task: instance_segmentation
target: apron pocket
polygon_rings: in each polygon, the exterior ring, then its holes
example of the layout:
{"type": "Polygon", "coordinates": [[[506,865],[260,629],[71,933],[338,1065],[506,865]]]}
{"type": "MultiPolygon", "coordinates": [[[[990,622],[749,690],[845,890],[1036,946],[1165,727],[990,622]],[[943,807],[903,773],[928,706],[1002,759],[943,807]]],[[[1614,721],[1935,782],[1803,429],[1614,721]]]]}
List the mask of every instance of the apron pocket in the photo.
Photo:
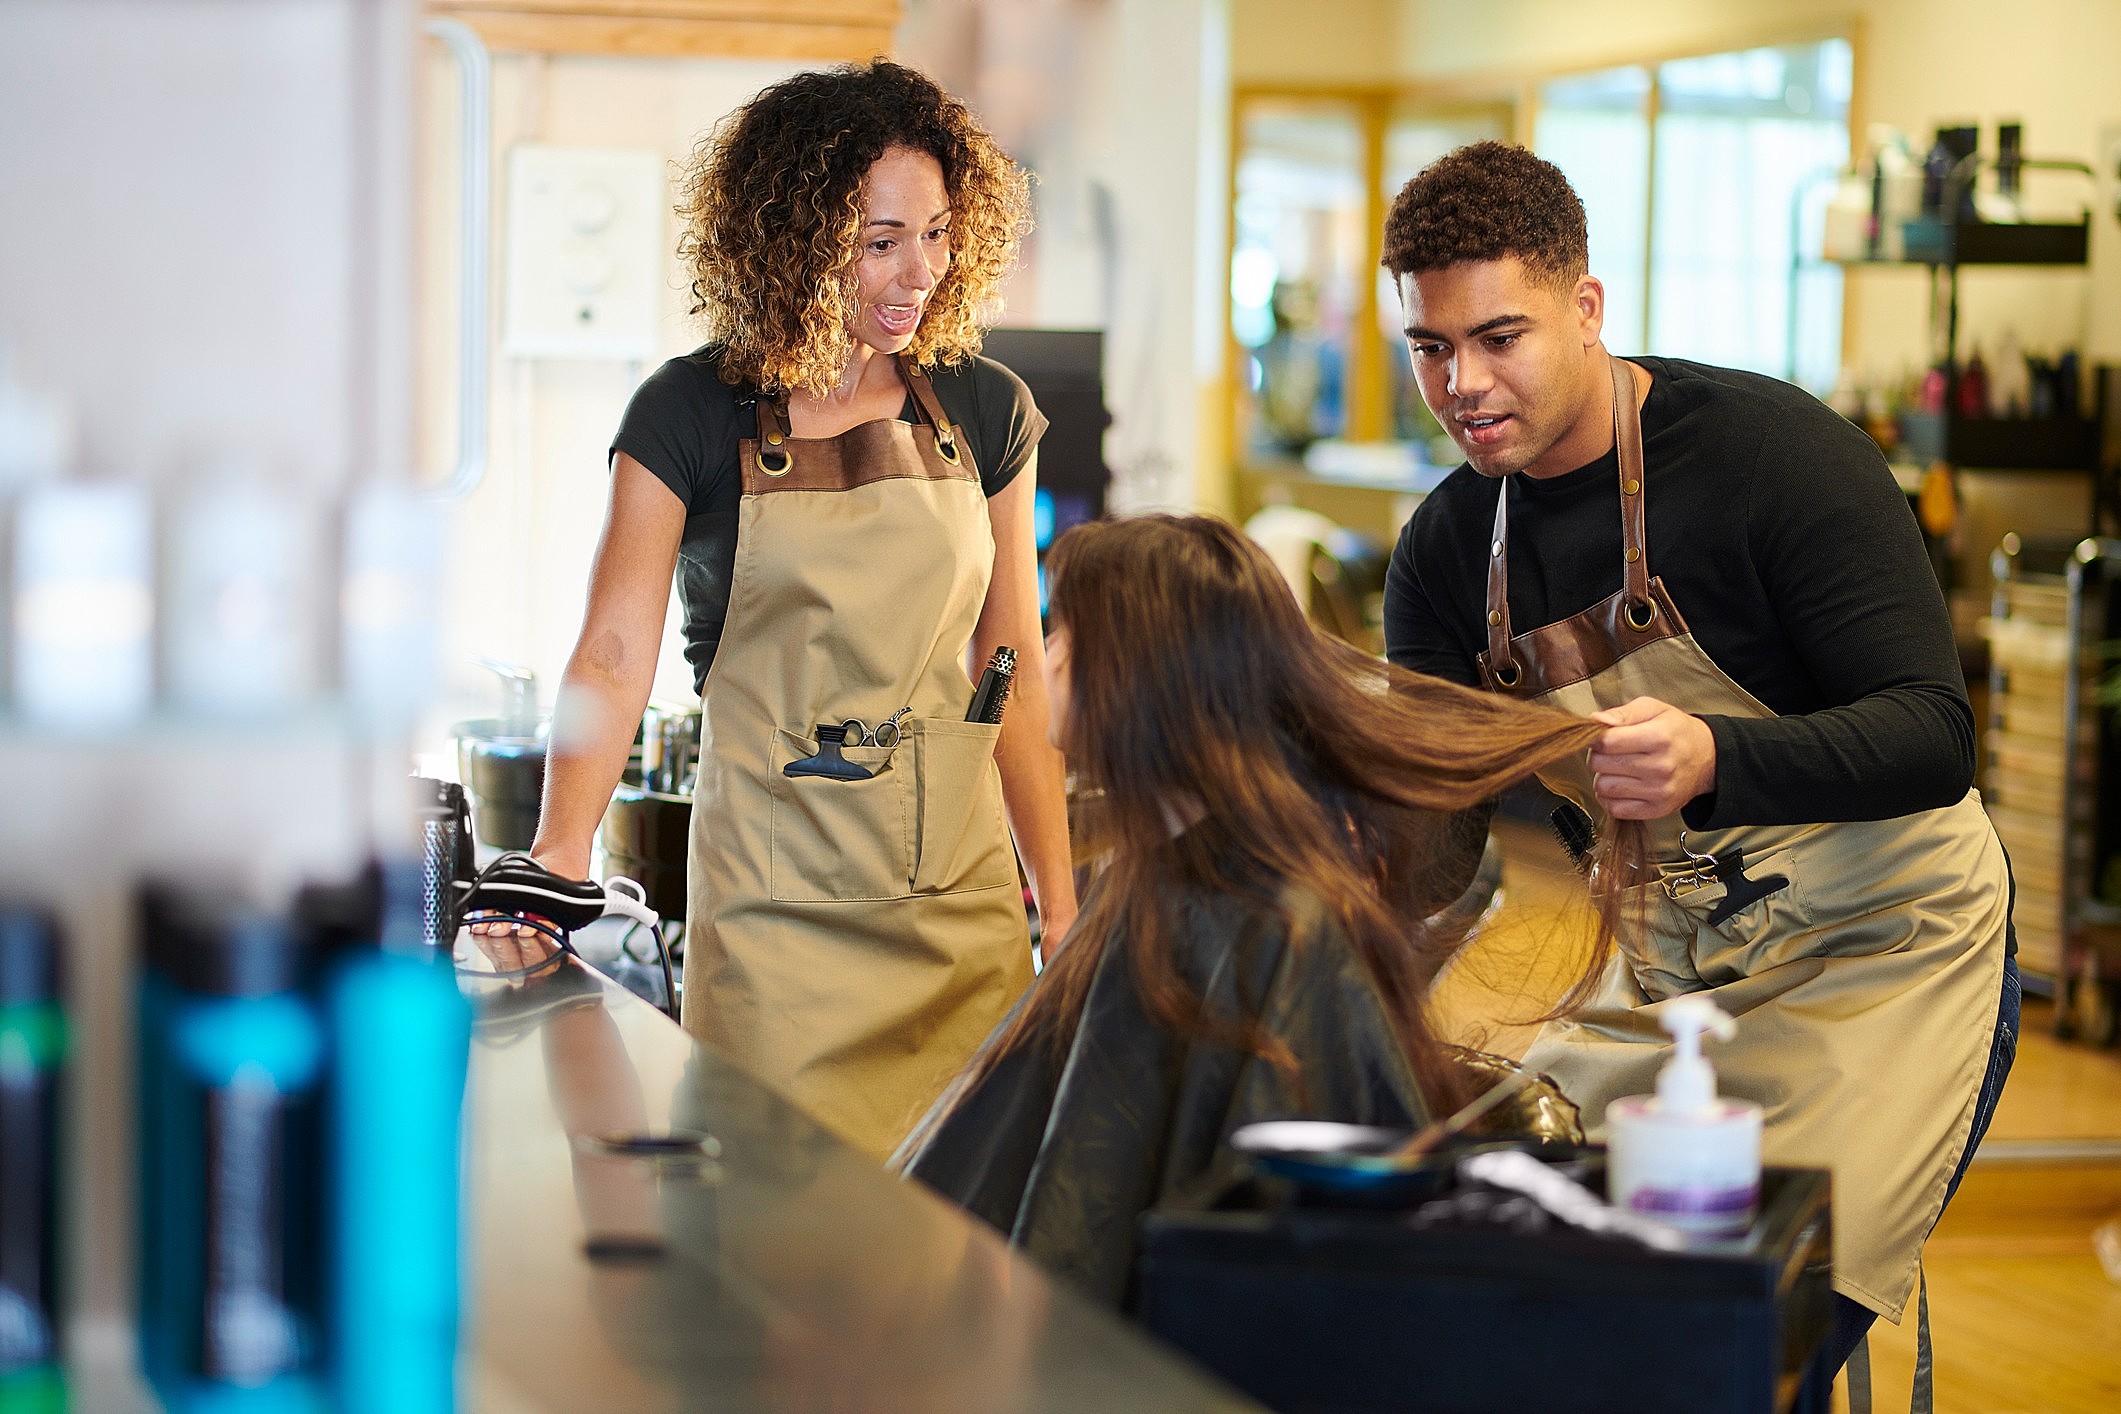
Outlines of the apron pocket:
{"type": "Polygon", "coordinates": [[[854,781],[819,777],[786,777],[781,768],[815,753],[816,743],[786,730],[776,730],[768,775],[771,804],[770,894],[774,900],[806,902],[878,900],[907,897],[911,891],[912,825],[908,781],[911,763],[898,761],[896,748],[843,747],[844,759],[875,772],[871,779],[854,781]]]}
{"type": "Polygon", "coordinates": [[[913,885],[915,893],[932,894],[994,888],[1017,882],[1015,855],[1004,819],[999,773],[994,757],[1000,726],[946,719],[916,719],[908,723],[908,740],[916,755],[917,839],[913,885]]]}
{"type": "Polygon", "coordinates": [[[1723,890],[1712,889],[1701,892],[1700,924],[1693,939],[1692,960],[1698,974],[1708,986],[1723,986],[1830,950],[1830,935],[1820,931],[1808,905],[1805,872],[1798,848],[1781,848],[1747,861],[1744,873],[1758,881],[1779,874],[1790,881],[1783,887],[1744,906],[1714,925],[1706,918],[1723,899],[1723,890]]]}

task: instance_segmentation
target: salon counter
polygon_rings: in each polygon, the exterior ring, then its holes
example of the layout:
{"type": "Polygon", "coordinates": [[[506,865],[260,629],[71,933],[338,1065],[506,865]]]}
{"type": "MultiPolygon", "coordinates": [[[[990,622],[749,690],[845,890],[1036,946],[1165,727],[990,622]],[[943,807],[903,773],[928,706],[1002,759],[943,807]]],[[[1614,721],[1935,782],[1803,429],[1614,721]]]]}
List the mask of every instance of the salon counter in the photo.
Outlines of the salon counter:
{"type": "Polygon", "coordinates": [[[470,1406],[482,1411],[724,1410],[731,1411],[1236,1411],[1256,1408],[1110,1315],[1055,1284],[989,1230],[916,1185],[891,1177],[756,1081],[699,1046],[651,1007],[572,960],[524,986],[466,978],[479,1010],[470,1071],[472,1276],[467,1324],[470,1406]],[[603,1144],[605,1137],[675,1130],[712,1135],[720,1156],[630,1157],[603,1144]]]}

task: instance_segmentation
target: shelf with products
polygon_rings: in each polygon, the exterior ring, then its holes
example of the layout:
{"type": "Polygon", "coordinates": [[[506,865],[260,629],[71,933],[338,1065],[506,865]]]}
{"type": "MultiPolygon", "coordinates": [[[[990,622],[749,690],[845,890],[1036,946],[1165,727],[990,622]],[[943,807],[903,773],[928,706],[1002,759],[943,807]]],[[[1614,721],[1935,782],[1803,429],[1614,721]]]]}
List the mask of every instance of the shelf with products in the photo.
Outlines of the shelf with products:
{"type": "Polygon", "coordinates": [[[1964,381],[1970,370],[1958,360],[1960,269],[1970,266],[2086,270],[2088,261],[2090,205],[2075,223],[1987,221],[1976,216],[1975,181],[1986,164],[2001,178],[2009,172],[2013,195],[2025,170],[2096,176],[2089,165],[2076,160],[2015,158],[1990,165],[1980,152],[1969,152],[1957,162],[1942,186],[1939,212],[1902,223],[1901,263],[1928,266],[1933,274],[1931,326],[1944,379],[1942,396],[1932,407],[1902,415],[1902,435],[1919,454],[1959,467],[2096,470],[2097,426],[2079,415],[2076,359],[2065,358],[2050,373],[2051,415],[2035,418],[1978,415],[1986,395],[1977,388],[1969,399],[1964,381]]]}
{"type": "MultiPolygon", "coordinates": [[[[1962,217],[1949,222],[1932,216],[1902,223],[1900,256],[1871,255],[1832,258],[1830,262],[1844,267],[1955,266],[2084,266],[2089,251],[2089,213],[2077,222],[1995,223],[1962,217]]],[[[2091,170],[2078,162],[2051,164],[2070,170],[2091,170]]]]}
{"type": "MultiPolygon", "coordinates": [[[[2085,266],[2089,247],[2089,215],[2076,223],[1993,223],[1962,218],[1950,222],[1935,217],[1903,223],[1903,256],[1898,263],[1937,266],[1996,265],[2024,266],[2029,265],[2085,266]]],[[[2057,164],[2060,167],[2091,169],[2080,164],[2057,164]]]]}
{"type": "Polygon", "coordinates": [[[1898,419],[1899,457],[1920,462],[1942,461],[1954,466],[1992,470],[2094,470],[2098,464],[2100,425],[2097,419],[2079,416],[2036,418],[2014,417],[1969,417],[1956,413],[1912,411],[1902,413],[1898,419]]]}
{"type": "MultiPolygon", "coordinates": [[[[2030,399],[2003,401],[1988,380],[1959,359],[1960,271],[1972,267],[2086,271],[2089,246],[2090,202],[2075,221],[1991,219],[2000,207],[2006,215],[2021,216],[2020,184],[2027,171],[2093,178],[2093,168],[2078,160],[2019,157],[2013,127],[1996,160],[1972,150],[1973,129],[1939,130],[1940,147],[1949,131],[1963,134],[1968,147],[1927,197],[1925,211],[1902,221],[1872,211],[1864,224],[1868,248],[1862,255],[1846,254],[1853,224],[1844,219],[1838,227],[1845,237],[1830,262],[1845,269],[1922,268],[1931,278],[1932,386],[1926,388],[1919,407],[1900,412],[1890,431],[1871,427],[1891,455],[1920,462],[1997,471],[2097,470],[2099,464],[2100,418],[2083,414],[2074,355],[2051,362],[2031,360],[2030,377],[2039,385],[2030,399]],[[1984,170],[1995,174],[1997,191],[1976,194],[1976,182],[1984,170]]],[[[1872,184],[1873,201],[1885,200],[1882,184],[1872,184]]]]}

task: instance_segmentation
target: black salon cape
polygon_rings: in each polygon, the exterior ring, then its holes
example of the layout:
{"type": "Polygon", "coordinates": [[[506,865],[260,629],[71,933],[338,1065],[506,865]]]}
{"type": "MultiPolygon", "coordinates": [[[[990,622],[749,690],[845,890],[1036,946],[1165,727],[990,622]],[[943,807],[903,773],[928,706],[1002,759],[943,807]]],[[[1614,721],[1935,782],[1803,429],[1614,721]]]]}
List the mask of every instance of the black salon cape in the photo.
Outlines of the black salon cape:
{"type": "MultiPolygon", "coordinates": [[[[1300,1061],[1300,1078],[1212,1039],[1174,1035],[1148,1020],[1121,941],[1112,939],[1098,963],[1078,1029],[1064,1051],[1041,1043],[1016,1050],[940,1121],[922,1124],[897,1158],[903,1169],[997,1228],[1046,1267],[1110,1306],[1129,1304],[1139,1216],[1207,1169],[1230,1132],[1256,1120],[1299,1117],[1395,1126],[1424,1124],[1428,1113],[1376,987],[1315,895],[1291,890],[1282,895],[1302,946],[1291,946],[1291,928],[1259,901],[1190,889],[1174,901],[1176,961],[1218,1022],[1258,1015],[1300,1061]]],[[[936,1107],[941,1115],[957,1097],[955,1087],[936,1107]]]]}

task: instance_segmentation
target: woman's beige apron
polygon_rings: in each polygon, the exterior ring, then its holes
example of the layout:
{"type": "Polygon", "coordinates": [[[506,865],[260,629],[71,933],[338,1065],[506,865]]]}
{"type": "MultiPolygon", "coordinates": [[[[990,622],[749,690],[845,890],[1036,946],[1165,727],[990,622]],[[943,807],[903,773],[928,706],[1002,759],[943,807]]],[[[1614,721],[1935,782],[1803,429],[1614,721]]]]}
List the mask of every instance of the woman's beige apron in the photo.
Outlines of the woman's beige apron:
{"type": "MultiPolygon", "coordinates": [[[[1649,823],[1650,856],[1662,879],[1640,890],[1638,918],[1588,1006],[1541,1031],[1525,1059],[1578,1103],[1596,1138],[1609,1100],[1653,1091],[1670,1042],[1657,1017],[1661,1002],[1683,993],[1706,993],[1738,1021],[1737,1039],[1710,1047],[1721,1091],[1764,1106],[1766,1162],[1833,1170],[1835,1289],[1897,1323],[1916,1278],[1920,1254],[1968,1137],[1999,1004],[2009,897],[2005,858],[1975,792],[1952,806],[1890,820],[1685,832],[1677,816],[1649,823]],[[1743,873],[1755,881],[1786,875],[1789,884],[1714,924],[1708,920],[1726,891],[1687,857],[1743,850],[1743,873]]],[[[1644,481],[1637,395],[1628,364],[1612,359],[1624,548],[1624,588],[1582,615],[1511,637],[1506,581],[1508,485],[1500,486],[1487,587],[1489,649],[1479,658],[1487,686],[1584,715],[1650,695],[1689,713],[1758,718],[1775,715],[1719,669],[1692,637],[1665,584],[1650,575],[1644,531],[1644,481]]],[[[1601,820],[1582,758],[1543,771],[1542,781],[1601,820]]]]}
{"type": "Polygon", "coordinates": [[[691,827],[684,1021],[690,1031],[788,1095],[845,1138],[875,1155],[888,1154],[1031,980],[1028,933],[994,757],[999,727],[963,721],[972,691],[962,659],[987,593],[994,553],[986,500],[972,456],[919,369],[899,364],[925,421],[872,420],[831,439],[790,438],[784,407],[758,400],[758,435],[739,444],[742,492],[728,618],[705,685],[700,763],[691,827]],[[818,726],[857,718],[872,730],[905,707],[902,745],[845,747],[844,759],[874,773],[861,781],[784,773],[783,767],[819,752],[818,726]]]}

